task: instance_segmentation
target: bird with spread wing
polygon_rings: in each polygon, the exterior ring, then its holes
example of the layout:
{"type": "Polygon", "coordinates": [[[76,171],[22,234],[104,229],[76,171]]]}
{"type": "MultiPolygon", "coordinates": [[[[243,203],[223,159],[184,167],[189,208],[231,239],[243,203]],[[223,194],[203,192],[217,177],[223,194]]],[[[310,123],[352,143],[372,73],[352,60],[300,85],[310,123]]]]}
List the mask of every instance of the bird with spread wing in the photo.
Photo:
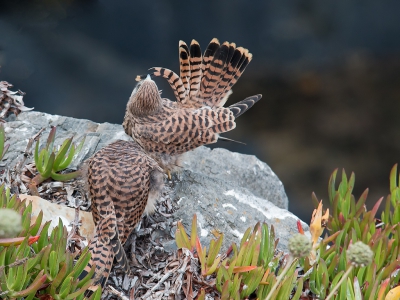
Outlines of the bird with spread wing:
{"type": "Polygon", "coordinates": [[[253,57],[248,50],[227,42],[220,44],[217,39],[213,39],[202,56],[199,44],[194,39],[189,47],[183,42],[179,42],[180,76],[165,68],[155,68],[152,75],[166,78],[174,91],[176,101],[162,98],[157,86],[150,76],[140,77],[139,82],[133,91],[127,105],[123,126],[127,134],[135,139],[131,142],[117,141],[100,150],[88,161],[88,180],[94,218],[96,226],[96,233],[89,246],[92,257],[82,276],[88,273],[92,266],[96,266],[96,282],[104,285],[115,260],[125,272],[129,271],[126,255],[122,247],[144,212],[152,212],[155,201],[163,184],[163,171],[168,173],[178,165],[182,154],[202,145],[214,143],[219,139],[226,139],[219,135],[235,128],[235,119],[261,99],[261,95],[252,96],[230,106],[224,107],[233,87],[253,57]]]}
{"type": "Polygon", "coordinates": [[[209,44],[203,56],[198,42],[193,40],[190,45],[190,49],[184,41],[179,41],[180,76],[168,69],[156,67],[152,75],[166,78],[174,91],[176,101],[162,98],[156,84],[149,75],[145,76],[138,76],[139,82],[133,91],[127,105],[123,126],[126,133],[134,138],[160,165],[168,173],[179,165],[180,155],[202,145],[215,143],[219,139],[226,139],[219,134],[233,130],[236,126],[235,119],[246,111],[261,99],[261,95],[254,95],[227,107],[223,107],[232,91],[232,87],[242,74],[253,57],[246,48],[238,47],[233,43],[225,42],[221,44],[215,37],[209,44]]]}

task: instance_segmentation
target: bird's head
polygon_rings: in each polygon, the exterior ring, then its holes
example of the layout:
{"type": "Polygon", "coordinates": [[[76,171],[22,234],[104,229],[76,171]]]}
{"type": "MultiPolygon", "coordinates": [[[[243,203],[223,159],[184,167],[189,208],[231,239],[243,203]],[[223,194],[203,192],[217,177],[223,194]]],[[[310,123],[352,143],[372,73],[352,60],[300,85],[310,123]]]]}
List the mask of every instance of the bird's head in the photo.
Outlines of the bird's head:
{"type": "Polygon", "coordinates": [[[151,74],[146,76],[137,76],[135,80],[139,81],[136,86],[131,95],[127,105],[127,109],[134,115],[139,116],[144,116],[153,114],[158,112],[162,107],[161,98],[160,93],[156,84],[151,78],[151,74]]]}

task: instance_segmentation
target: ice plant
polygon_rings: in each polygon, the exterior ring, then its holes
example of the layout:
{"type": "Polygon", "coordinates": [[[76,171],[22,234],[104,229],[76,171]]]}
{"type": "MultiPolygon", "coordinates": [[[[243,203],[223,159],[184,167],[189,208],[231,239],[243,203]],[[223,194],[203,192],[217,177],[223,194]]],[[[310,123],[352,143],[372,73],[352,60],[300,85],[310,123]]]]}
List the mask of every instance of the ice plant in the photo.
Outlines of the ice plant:
{"type": "Polygon", "coordinates": [[[274,292],[278,287],[283,279],[287,274],[292,267],[296,264],[298,259],[308,256],[310,253],[312,248],[312,244],[309,238],[302,234],[299,233],[294,236],[290,238],[288,246],[291,254],[286,262],[285,266],[283,270],[279,275],[270,292],[265,299],[266,300],[273,299],[274,292]]]}
{"type": "Polygon", "coordinates": [[[212,240],[208,252],[206,247],[202,247],[199,238],[197,234],[197,217],[195,214],[192,221],[191,231],[191,235],[189,239],[182,224],[178,221],[177,227],[176,236],[175,234],[176,243],[179,248],[186,248],[193,252],[195,249],[201,265],[201,272],[203,276],[210,275],[215,272],[220,262],[221,258],[220,256],[217,257],[221,248],[223,239],[223,234],[216,240],[212,240]]]}
{"type": "Polygon", "coordinates": [[[347,255],[350,265],[347,270],[343,275],[340,280],[333,288],[330,292],[326,299],[327,300],[331,299],[342,284],[347,278],[355,266],[356,267],[364,267],[368,265],[372,262],[374,254],[369,246],[360,241],[359,241],[354,244],[350,245],[347,251],[347,255]]]}
{"type": "Polygon", "coordinates": [[[72,137],[65,140],[58,151],[54,148],[54,144],[56,131],[56,127],[53,127],[50,132],[47,141],[46,145],[39,153],[39,140],[37,141],[35,149],[34,158],[35,163],[38,173],[31,181],[29,185],[32,194],[38,196],[37,185],[49,178],[59,181],[67,181],[80,176],[80,171],[77,171],[63,174],[57,173],[67,168],[71,163],[76,153],[79,153],[83,146],[85,138],[83,138],[78,146],[72,143],[73,138],[72,137]]]}
{"type": "MultiPolygon", "coordinates": [[[[32,210],[32,203],[28,205],[15,196],[11,196],[9,190],[2,185],[0,189],[0,212],[7,210],[8,215],[19,215],[19,223],[15,227],[12,235],[18,237],[0,239],[0,299],[49,299],[70,300],[74,299],[81,300],[85,298],[84,294],[93,283],[94,268],[80,281],[78,277],[87,264],[90,258],[90,254],[87,249],[82,252],[74,264],[74,255],[66,248],[68,232],[60,220],[59,225],[51,231],[49,230],[50,222],[42,224],[43,212],[39,213],[35,222],[31,222],[32,210]]],[[[101,296],[101,289],[99,289],[89,299],[94,300],[99,300],[101,296]]]]}

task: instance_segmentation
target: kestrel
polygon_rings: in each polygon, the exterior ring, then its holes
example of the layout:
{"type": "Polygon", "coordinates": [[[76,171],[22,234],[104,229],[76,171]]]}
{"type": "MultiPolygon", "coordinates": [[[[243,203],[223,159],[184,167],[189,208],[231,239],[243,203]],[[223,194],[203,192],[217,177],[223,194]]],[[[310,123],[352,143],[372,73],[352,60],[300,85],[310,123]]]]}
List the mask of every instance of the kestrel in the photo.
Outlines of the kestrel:
{"type": "Polygon", "coordinates": [[[163,171],[154,160],[146,154],[136,142],[118,140],[100,150],[89,159],[88,166],[88,181],[90,197],[92,202],[92,212],[95,225],[95,237],[90,241],[89,250],[92,255],[91,260],[80,277],[83,278],[90,270],[92,265],[96,265],[95,278],[96,284],[104,285],[109,275],[114,259],[126,273],[130,272],[123,246],[133,229],[141,219],[143,213],[150,213],[154,211],[156,201],[163,185],[164,177],[163,171]]]}
{"type": "Polygon", "coordinates": [[[252,96],[228,107],[223,106],[232,92],[231,88],[237,81],[252,58],[252,54],[242,47],[238,47],[233,43],[224,42],[221,46],[215,37],[210,43],[202,56],[198,41],[193,40],[190,45],[190,49],[183,41],[179,41],[180,76],[168,69],[156,67],[152,75],[166,78],[170,84],[176,97],[176,101],[162,98],[156,84],[148,74],[145,78],[139,77],[140,81],[135,88],[127,104],[126,112],[123,124],[126,133],[134,138],[161,166],[167,172],[174,169],[179,163],[180,155],[199,146],[214,143],[219,139],[226,139],[219,135],[236,128],[235,119],[251,107],[260,99],[261,95],[252,96]]]}

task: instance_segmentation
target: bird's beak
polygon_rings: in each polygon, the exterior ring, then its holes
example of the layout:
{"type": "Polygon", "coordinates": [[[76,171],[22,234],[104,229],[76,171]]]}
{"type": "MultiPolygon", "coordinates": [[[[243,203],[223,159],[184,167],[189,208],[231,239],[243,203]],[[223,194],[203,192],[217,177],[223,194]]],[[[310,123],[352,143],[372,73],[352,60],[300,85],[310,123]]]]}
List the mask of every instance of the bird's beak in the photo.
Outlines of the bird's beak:
{"type": "Polygon", "coordinates": [[[137,75],[135,79],[136,81],[147,80],[152,80],[151,78],[155,75],[153,74],[148,74],[146,75],[137,75]]]}

